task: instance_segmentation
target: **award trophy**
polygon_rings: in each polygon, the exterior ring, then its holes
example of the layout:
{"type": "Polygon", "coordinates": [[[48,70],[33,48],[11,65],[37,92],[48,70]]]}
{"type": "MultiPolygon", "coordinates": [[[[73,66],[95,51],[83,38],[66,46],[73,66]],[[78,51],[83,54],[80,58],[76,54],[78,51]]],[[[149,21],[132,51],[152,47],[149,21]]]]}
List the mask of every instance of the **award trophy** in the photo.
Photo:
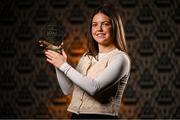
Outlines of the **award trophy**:
{"type": "Polygon", "coordinates": [[[59,53],[61,53],[63,49],[63,42],[64,34],[64,30],[62,25],[57,23],[58,22],[53,19],[50,20],[50,21],[41,32],[41,37],[37,42],[39,46],[40,47],[44,49],[49,49],[55,51],[59,53]]]}

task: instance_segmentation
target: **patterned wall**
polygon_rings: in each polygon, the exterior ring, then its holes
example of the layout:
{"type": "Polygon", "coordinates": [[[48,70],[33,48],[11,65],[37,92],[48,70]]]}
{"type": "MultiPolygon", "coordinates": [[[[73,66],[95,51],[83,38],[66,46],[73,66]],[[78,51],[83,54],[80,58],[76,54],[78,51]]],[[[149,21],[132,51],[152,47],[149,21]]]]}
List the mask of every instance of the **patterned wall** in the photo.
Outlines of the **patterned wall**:
{"type": "MultiPolygon", "coordinates": [[[[90,13],[102,2],[95,0],[1,0],[0,3],[0,118],[68,118],[72,115],[66,111],[69,102],[71,98],[63,96],[57,81],[54,68],[45,61],[45,58],[41,50],[37,48],[34,41],[38,39],[41,29],[47,24],[49,16],[53,16],[66,27],[66,32],[64,40],[65,44],[65,49],[69,56],[68,60],[71,65],[75,66],[80,57],[86,49],[86,38],[87,24],[90,13]]],[[[179,72],[180,60],[180,0],[103,0],[106,1],[111,1],[117,8],[123,19],[130,55],[132,62],[131,76],[125,91],[120,111],[120,116],[123,118],[180,118],[180,76],[179,72]]]]}

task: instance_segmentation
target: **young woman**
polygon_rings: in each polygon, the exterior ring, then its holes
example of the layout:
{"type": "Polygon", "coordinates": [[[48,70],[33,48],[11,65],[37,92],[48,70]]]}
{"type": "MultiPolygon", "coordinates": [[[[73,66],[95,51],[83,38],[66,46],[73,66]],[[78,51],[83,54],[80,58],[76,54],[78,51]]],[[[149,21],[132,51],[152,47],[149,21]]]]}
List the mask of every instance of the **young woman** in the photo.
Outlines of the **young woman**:
{"type": "Polygon", "coordinates": [[[113,6],[105,5],[96,10],[92,16],[88,34],[88,50],[81,58],[78,64],[76,69],[67,63],[67,57],[64,51],[60,54],[56,52],[48,50],[44,53],[47,57],[47,61],[55,66],[58,81],[63,92],[66,95],[72,94],[72,99],[70,104],[68,108],[68,111],[72,112],[72,118],[78,119],[80,118],[89,119],[99,119],[97,118],[106,119],[106,118],[111,119],[118,118],[119,109],[122,96],[130,74],[130,60],[127,54],[127,49],[123,27],[120,16],[119,16],[112,7],[113,6]]]}

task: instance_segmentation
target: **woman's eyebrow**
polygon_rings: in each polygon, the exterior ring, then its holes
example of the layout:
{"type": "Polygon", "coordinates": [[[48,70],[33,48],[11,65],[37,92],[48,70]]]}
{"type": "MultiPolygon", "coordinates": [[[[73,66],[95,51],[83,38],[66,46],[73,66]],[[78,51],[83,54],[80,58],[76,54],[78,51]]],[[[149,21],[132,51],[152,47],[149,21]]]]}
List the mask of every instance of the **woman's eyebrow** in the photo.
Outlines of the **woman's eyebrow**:
{"type": "Polygon", "coordinates": [[[109,21],[105,20],[107,21],[92,21],[92,23],[104,22],[111,22],[109,21]]]}

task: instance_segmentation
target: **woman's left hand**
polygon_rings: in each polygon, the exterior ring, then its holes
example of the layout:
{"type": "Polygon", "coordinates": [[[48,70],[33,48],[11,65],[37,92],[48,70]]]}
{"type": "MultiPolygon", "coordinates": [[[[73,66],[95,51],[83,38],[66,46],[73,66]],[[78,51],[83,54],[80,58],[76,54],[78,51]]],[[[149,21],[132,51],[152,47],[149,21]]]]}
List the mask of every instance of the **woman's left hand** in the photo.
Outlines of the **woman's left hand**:
{"type": "Polygon", "coordinates": [[[51,50],[47,50],[46,49],[45,54],[47,58],[46,60],[53,65],[58,68],[64,63],[67,61],[67,56],[65,52],[63,51],[62,50],[62,54],[56,52],[51,50]]]}

